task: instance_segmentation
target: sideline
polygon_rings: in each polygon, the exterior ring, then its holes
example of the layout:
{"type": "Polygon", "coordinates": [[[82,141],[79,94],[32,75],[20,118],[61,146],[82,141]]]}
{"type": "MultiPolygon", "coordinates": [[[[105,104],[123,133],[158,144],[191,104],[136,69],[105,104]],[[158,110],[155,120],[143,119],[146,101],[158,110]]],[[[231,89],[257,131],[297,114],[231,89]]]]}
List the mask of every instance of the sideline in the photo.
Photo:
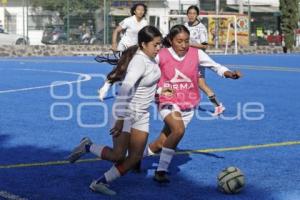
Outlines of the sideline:
{"type": "MultiPolygon", "coordinates": [[[[30,71],[43,72],[54,73],[69,74],[78,76],[78,79],[73,81],[60,81],[60,83],[40,86],[31,87],[14,89],[4,90],[0,90],[0,94],[6,93],[10,93],[24,91],[34,90],[38,89],[49,88],[55,86],[59,86],[69,84],[73,84],[77,83],[91,80],[92,78],[90,75],[82,73],[73,72],[61,71],[47,70],[29,69],[17,69],[13,68],[15,69],[8,69],[11,70],[30,71]]],[[[0,68],[0,70],[3,70],[3,68],[0,68]]],[[[5,70],[7,70],[6,68],[5,70]]]]}
{"type": "MultiPolygon", "coordinates": [[[[248,150],[265,148],[280,147],[296,145],[300,145],[300,141],[285,141],[287,142],[272,143],[264,144],[250,145],[234,147],[216,148],[203,149],[195,150],[180,151],[176,152],[176,155],[184,154],[199,153],[211,153],[218,152],[237,151],[248,150]]],[[[71,164],[67,161],[48,161],[50,162],[30,163],[26,163],[7,165],[0,165],[0,169],[25,168],[26,167],[38,167],[47,166],[58,165],[71,164]]],[[[81,159],[76,162],[77,163],[82,163],[93,162],[101,160],[102,159],[96,158],[92,159],[81,159]]],[[[157,154],[153,156],[157,156],[160,154],[157,154]]]]}

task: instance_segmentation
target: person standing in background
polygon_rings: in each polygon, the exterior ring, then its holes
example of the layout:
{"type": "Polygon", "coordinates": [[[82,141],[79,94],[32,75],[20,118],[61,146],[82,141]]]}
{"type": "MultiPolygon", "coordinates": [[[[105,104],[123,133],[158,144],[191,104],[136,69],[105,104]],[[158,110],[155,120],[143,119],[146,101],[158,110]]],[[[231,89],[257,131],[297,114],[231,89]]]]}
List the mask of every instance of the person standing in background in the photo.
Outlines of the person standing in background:
{"type": "Polygon", "coordinates": [[[145,18],[145,16],[147,12],[147,7],[145,4],[141,3],[137,3],[130,9],[131,16],[126,18],[122,21],[118,25],[113,32],[112,37],[112,48],[110,48],[114,51],[123,51],[129,47],[137,44],[138,36],[138,32],[144,27],[148,25],[148,23],[145,18]],[[117,38],[119,33],[122,33],[120,32],[124,32],[122,37],[118,44],[117,43],[117,38]]]}
{"type": "MultiPolygon", "coordinates": [[[[112,46],[111,50],[117,52],[117,51],[122,52],[131,46],[136,45],[138,42],[138,32],[144,27],[148,25],[148,23],[145,18],[145,16],[147,12],[147,7],[145,4],[141,3],[137,3],[130,9],[131,16],[126,18],[122,21],[118,25],[113,32],[112,37],[112,46]],[[122,33],[120,32],[124,32],[121,38],[117,46],[117,38],[119,33],[122,33]]],[[[111,86],[111,82],[109,80],[105,80],[104,84],[102,86],[98,91],[99,95],[99,101],[103,101],[106,96],[108,91],[111,86]]]]}
{"type": "MultiPolygon", "coordinates": [[[[188,20],[189,21],[184,24],[188,29],[190,32],[190,46],[196,48],[200,49],[204,51],[207,49],[208,45],[207,40],[208,42],[207,30],[205,26],[201,22],[198,18],[199,14],[199,9],[197,6],[193,5],[187,9],[187,14],[188,20]]],[[[207,95],[210,102],[215,106],[214,111],[213,116],[217,116],[224,112],[225,108],[222,104],[218,101],[214,92],[207,84],[205,80],[205,68],[200,65],[199,68],[199,72],[200,72],[198,81],[198,85],[201,90],[207,95]]]]}

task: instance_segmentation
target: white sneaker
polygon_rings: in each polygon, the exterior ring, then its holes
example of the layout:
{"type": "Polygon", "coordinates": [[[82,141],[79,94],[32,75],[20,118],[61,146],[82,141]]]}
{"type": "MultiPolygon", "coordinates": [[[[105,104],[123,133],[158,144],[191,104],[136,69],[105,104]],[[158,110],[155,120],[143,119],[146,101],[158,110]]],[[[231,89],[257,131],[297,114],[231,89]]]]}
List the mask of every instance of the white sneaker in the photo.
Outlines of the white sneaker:
{"type": "Polygon", "coordinates": [[[92,143],[92,141],[87,137],[83,137],[79,145],[73,149],[72,153],[68,156],[68,160],[70,163],[74,163],[76,161],[82,156],[87,153],[86,149],[86,145],[91,145],[92,143]]]}
{"type": "Polygon", "coordinates": [[[94,192],[96,192],[101,193],[106,195],[110,195],[112,196],[117,194],[116,192],[110,189],[109,190],[109,185],[107,184],[105,184],[101,182],[96,183],[98,182],[95,180],[90,184],[89,188],[94,192]]]}
{"type": "Polygon", "coordinates": [[[221,102],[220,105],[216,107],[215,108],[214,113],[212,113],[212,116],[217,116],[221,114],[225,111],[225,108],[222,104],[221,102]]]}

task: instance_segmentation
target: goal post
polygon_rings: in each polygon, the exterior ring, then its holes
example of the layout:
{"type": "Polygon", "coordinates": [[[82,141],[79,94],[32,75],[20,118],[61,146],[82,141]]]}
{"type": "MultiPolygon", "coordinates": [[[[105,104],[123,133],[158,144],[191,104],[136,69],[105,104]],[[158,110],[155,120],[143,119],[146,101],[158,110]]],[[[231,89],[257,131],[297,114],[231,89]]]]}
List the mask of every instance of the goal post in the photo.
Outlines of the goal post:
{"type": "MultiPolygon", "coordinates": [[[[238,54],[238,41],[241,46],[239,39],[246,43],[243,45],[248,45],[248,34],[244,39],[238,38],[238,17],[235,15],[199,15],[199,19],[201,19],[201,21],[206,27],[208,31],[208,43],[211,47],[215,47],[208,50],[209,53],[216,53],[227,54],[230,46],[233,50],[233,54],[238,54]]],[[[184,24],[187,20],[187,15],[167,15],[165,16],[161,16],[162,23],[160,23],[160,30],[165,36],[169,31],[171,27],[177,24],[184,24]]],[[[243,24],[248,23],[247,19],[243,24]]],[[[248,30],[245,30],[245,33],[248,33],[248,30]]]]}

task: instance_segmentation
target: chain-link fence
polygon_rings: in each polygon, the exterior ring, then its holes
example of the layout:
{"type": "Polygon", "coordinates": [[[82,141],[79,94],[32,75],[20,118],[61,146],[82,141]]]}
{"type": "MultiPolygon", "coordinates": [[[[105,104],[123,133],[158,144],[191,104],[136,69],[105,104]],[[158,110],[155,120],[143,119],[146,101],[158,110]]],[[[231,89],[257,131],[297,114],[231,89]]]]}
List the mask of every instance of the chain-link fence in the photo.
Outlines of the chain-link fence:
{"type": "Polygon", "coordinates": [[[110,44],[112,32],[119,22],[130,15],[130,7],[137,2],[146,2],[144,1],[90,0],[0,0],[0,33],[5,33],[0,35],[0,45],[7,44],[27,44],[30,40],[30,45],[53,44],[110,44]]]}
{"type": "MultiPolygon", "coordinates": [[[[130,15],[129,11],[131,6],[138,2],[142,2],[148,5],[148,14],[147,19],[150,24],[157,26],[165,34],[164,25],[169,23],[164,21],[164,16],[172,14],[172,11],[177,11],[181,14],[185,14],[186,8],[193,3],[199,5],[202,14],[214,14],[215,7],[215,2],[210,0],[188,1],[175,1],[173,2],[165,0],[146,0],[142,1],[136,0],[0,0],[0,45],[7,44],[29,44],[33,45],[52,44],[110,44],[113,30],[121,20],[130,15]]],[[[244,15],[246,20],[238,21],[237,27],[246,26],[249,20],[248,30],[243,31],[244,37],[249,37],[247,45],[281,45],[280,16],[278,9],[262,12],[262,7],[247,5],[245,2],[244,15]]],[[[226,3],[227,1],[221,0],[221,11],[235,13],[238,17],[238,8],[226,3]]]]}

